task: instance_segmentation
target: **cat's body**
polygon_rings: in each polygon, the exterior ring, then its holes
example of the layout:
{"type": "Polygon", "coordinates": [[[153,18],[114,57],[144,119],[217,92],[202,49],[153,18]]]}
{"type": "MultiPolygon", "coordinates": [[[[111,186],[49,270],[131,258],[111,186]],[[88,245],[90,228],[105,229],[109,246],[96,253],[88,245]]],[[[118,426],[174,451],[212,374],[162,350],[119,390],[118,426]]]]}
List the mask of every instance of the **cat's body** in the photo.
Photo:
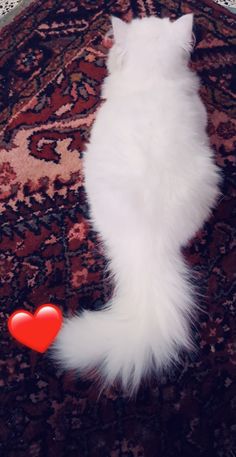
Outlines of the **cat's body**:
{"type": "Polygon", "coordinates": [[[198,79],[188,68],[186,59],[192,28],[192,18],[189,14],[173,24],[166,20],[152,18],[133,21],[130,26],[114,19],[115,46],[111,49],[108,61],[110,75],[106,78],[103,88],[103,96],[106,100],[98,112],[84,161],[85,185],[91,210],[91,219],[103,242],[115,283],[115,291],[112,299],[105,309],[98,312],[86,312],[66,322],[56,342],[57,356],[66,367],[84,370],[99,367],[106,384],[120,378],[124,387],[133,390],[137,388],[142,377],[153,368],[158,371],[166,368],[177,360],[181,350],[190,348],[189,324],[194,308],[193,292],[188,279],[188,271],[180,250],[194,235],[208,217],[217,198],[219,177],[205,131],[207,119],[205,110],[198,95],[198,79]]]}

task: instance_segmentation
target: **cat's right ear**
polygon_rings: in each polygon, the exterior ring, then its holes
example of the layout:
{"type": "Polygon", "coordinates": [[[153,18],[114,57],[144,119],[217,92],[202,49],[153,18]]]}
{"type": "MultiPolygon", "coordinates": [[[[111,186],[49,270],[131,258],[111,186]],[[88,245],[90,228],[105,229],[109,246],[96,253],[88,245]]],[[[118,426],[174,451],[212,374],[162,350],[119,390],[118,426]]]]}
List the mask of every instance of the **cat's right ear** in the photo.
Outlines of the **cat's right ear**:
{"type": "Polygon", "coordinates": [[[114,39],[115,43],[119,44],[120,45],[124,45],[126,41],[127,33],[128,26],[127,23],[118,18],[114,16],[112,16],[111,19],[113,31],[114,39]]]}
{"type": "Polygon", "coordinates": [[[190,52],[192,48],[193,31],[193,15],[194,14],[190,13],[182,16],[174,22],[173,23],[173,27],[174,25],[176,39],[179,43],[183,49],[184,49],[188,52],[190,52]]]}

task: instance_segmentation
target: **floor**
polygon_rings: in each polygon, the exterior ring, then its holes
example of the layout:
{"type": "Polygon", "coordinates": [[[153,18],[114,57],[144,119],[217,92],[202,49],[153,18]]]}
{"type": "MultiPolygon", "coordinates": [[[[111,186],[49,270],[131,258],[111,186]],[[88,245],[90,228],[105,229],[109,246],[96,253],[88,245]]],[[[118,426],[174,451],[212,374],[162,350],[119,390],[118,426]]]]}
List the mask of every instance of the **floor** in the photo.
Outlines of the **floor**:
{"type": "MultiPolygon", "coordinates": [[[[28,4],[29,2],[33,0],[0,0],[0,18],[6,17],[9,13],[9,12],[13,12],[13,16],[14,14],[13,10],[16,8],[16,14],[20,8],[21,10],[21,5],[24,6],[24,3],[28,4]]],[[[236,0],[213,0],[217,3],[229,8],[232,11],[236,13],[236,0]]]]}
{"type": "Polygon", "coordinates": [[[0,11],[0,15],[4,15],[8,13],[11,10],[17,6],[23,0],[1,0],[0,11]]]}

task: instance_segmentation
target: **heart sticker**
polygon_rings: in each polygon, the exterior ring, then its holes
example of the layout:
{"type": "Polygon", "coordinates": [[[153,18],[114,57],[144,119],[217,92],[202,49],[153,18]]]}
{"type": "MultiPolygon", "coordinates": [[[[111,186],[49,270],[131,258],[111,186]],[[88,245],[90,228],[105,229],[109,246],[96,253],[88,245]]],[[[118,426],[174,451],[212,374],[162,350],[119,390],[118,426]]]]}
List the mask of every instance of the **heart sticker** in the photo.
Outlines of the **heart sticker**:
{"type": "Polygon", "coordinates": [[[43,353],[46,351],[53,341],[61,328],[63,318],[60,309],[56,306],[52,304],[44,304],[39,307],[34,314],[24,310],[15,311],[10,317],[8,321],[8,327],[11,334],[17,341],[38,352],[43,353]]]}

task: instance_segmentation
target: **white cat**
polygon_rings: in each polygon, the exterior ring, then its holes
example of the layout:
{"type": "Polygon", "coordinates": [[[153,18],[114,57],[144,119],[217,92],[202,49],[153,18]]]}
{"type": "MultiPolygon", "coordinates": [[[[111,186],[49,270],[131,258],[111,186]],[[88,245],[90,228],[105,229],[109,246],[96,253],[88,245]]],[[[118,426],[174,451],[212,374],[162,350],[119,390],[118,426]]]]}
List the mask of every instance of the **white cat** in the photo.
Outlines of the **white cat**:
{"type": "Polygon", "coordinates": [[[104,83],[102,96],[105,100],[97,115],[84,161],[85,186],[91,211],[91,219],[103,242],[115,284],[115,290],[112,299],[102,311],[86,311],[66,321],[55,343],[55,356],[65,368],[74,368],[81,372],[95,368],[99,368],[105,386],[119,379],[124,388],[132,393],[137,389],[142,378],[154,369],[157,374],[178,362],[181,351],[192,347],[189,325],[196,307],[187,267],[180,250],[193,236],[208,217],[218,197],[219,172],[214,162],[205,129],[207,121],[206,111],[198,95],[199,83],[198,79],[188,66],[189,55],[191,50],[193,15],[188,14],[173,22],[169,20],[152,17],[134,20],[127,24],[113,17],[114,44],[109,52],[108,63],[109,74],[104,83]]]}

